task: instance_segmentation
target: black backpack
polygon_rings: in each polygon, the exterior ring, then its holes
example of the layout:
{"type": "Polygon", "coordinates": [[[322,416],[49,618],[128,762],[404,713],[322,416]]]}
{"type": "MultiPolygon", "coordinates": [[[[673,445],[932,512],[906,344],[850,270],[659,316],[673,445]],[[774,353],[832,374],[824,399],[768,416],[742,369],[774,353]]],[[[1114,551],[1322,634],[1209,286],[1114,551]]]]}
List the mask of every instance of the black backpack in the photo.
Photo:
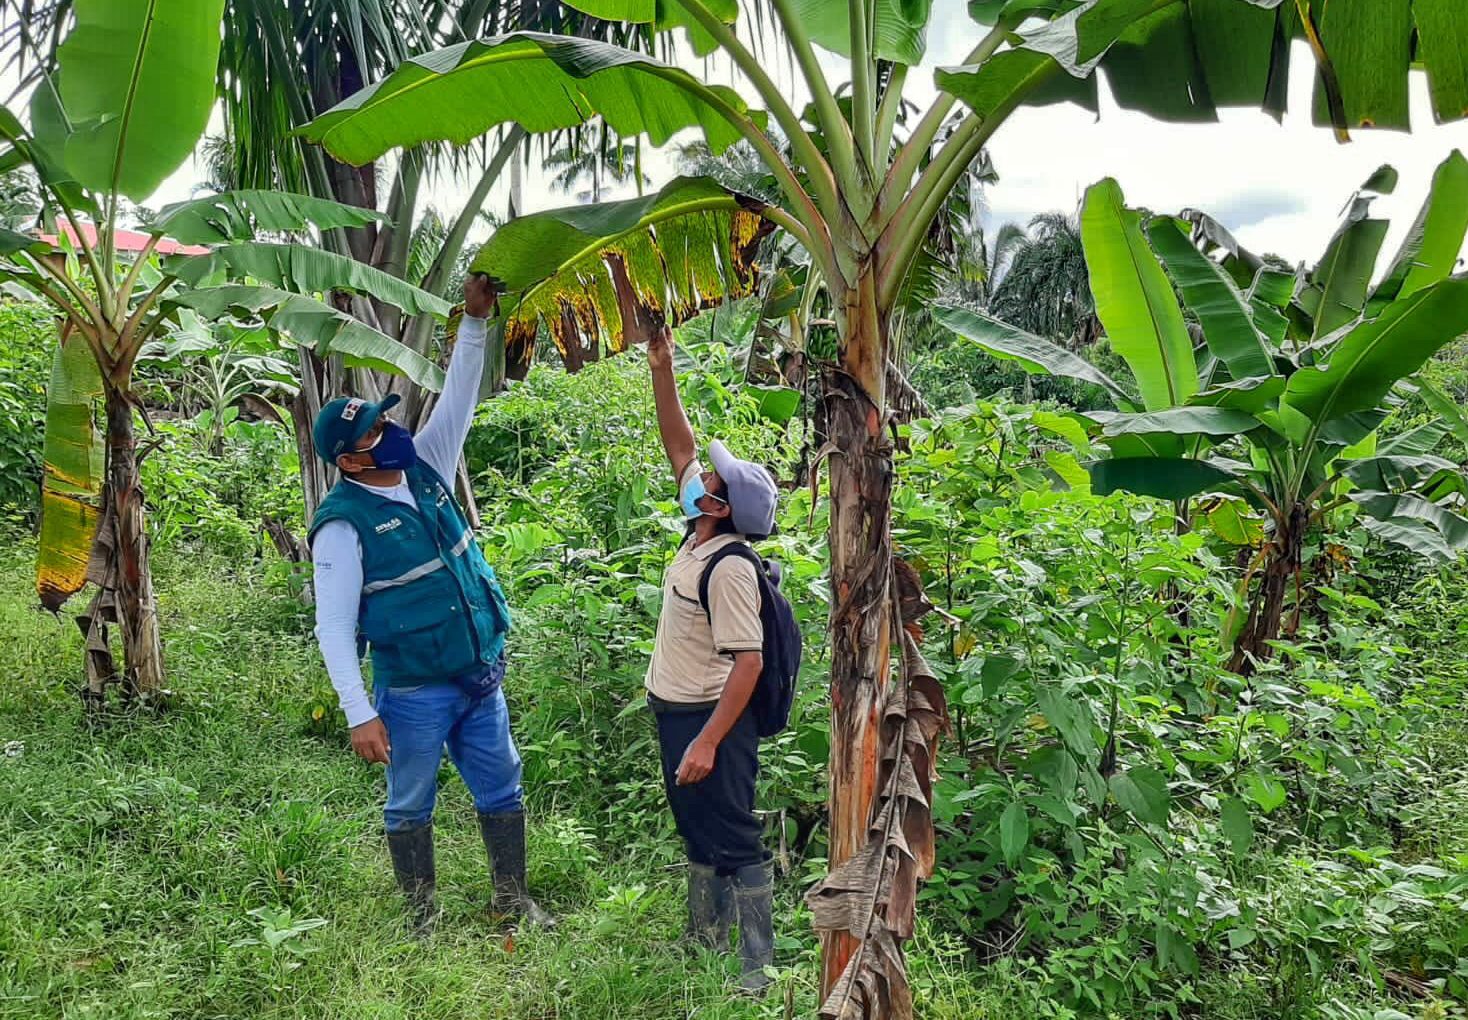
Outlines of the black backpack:
{"type": "Polygon", "coordinates": [[[780,571],[778,563],[760,557],[746,542],[732,541],[712,553],[700,579],[698,589],[699,603],[709,617],[708,590],[710,577],[718,563],[727,556],[738,556],[755,565],[761,595],[760,614],[763,632],[762,671],[750,699],[758,734],[762,738],[776,735],[788,725],[802,650],[802,636],[791,605],[779,589],[780,571]]]}

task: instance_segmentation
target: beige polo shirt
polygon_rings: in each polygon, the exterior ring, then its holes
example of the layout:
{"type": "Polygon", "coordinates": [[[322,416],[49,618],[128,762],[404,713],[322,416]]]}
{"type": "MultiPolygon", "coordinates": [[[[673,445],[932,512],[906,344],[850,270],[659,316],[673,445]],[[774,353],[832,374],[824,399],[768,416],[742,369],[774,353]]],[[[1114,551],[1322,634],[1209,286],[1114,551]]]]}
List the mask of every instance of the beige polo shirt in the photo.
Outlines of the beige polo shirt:
{"type": "MultiPolygon", "coordinates": [[[[645,687],[657,697],[670,702],[711,702],[719,699],[732,668],[734,652],[762,650],[763,641],[758,580],[754,565],[733,555],[720,561],[710,578],[708,589],[709,613],[707,617],[699,601],[699,582],[710,556],[732,541],[744,541],[743,536],[728,534],[714,537],[695,547],[691,537],[681,546],[665,573],[662,606],[645,687]]],[[[688,465],[679,481],[679,495],[688,481],[704,470],[696,459],[688,465]]]]}

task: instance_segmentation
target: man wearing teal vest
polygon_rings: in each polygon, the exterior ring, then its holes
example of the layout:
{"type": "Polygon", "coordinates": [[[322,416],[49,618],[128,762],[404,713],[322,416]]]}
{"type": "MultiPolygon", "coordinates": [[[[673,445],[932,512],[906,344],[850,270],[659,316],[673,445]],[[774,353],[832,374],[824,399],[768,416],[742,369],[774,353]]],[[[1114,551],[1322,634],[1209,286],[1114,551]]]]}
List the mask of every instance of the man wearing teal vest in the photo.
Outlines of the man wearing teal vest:
{"type": "Polygon", "coordinates": [[[342,478],[320,504],[310,528],[316,590],[317,639],[349,725],[353,749],[366,761],[387,765],[386,833],[394,871],[420,932],[430,931],[436,916],[433,817],[438,770],[444,748],[473,796],[481,833],[492,865],[495,911],[536,924],[555,923],[527,893],[520,760],[512,739],[501,684],[510,619],[506,600],[453,495],[452,483],[478,398],[488,317],[496,297],[489,278],[476,275],[466,280],[464,313],[442,392],[429,420],[415,436],[386,415],[400,400],[395,394],[376,402],[342,396],[324,406],[314,422],[313,439],[318,455],[341,470],[342,478]],[[375,696],[367,702],[360,667],[363,646],[370,646],[375,696]]]}

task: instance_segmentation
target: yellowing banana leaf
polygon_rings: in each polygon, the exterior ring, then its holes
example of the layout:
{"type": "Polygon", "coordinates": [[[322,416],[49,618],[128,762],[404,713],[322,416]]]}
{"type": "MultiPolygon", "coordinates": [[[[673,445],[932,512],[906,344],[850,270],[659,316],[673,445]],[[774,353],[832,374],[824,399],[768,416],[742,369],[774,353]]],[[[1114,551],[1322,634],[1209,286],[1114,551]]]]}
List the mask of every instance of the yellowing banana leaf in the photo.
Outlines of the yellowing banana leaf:
{"type": "Polygon", "coordinates": [[[40,540],[38,549],[36,589],[43,606],[54,612],[85,585],[87,565],[100,521],[105,471],[104,419],[104,392],[100,372],[91,351],[80,334],[73,334],[57,345],[47,392],[40,540]]]}
{"type": "Polygon", "coordinates": [[[606,336],[613,351],[626,346],[610,258],[619,258],[633,291],[644,306],[674,324],[722,301],[752,294],[756,281],[755,255],[759,240],[773,227],[760,217],[760,202],[733,194],[706,178],[682,177],[671,182],[658,193],[632,200],[553,210],[513,220],[501,227],[480,250],[470,269],[500,279],[507,292],[500,305],[506,317],[506,344],[525,351],[541,323],[545,324],[563,354],[583,337],[606,336]]]}

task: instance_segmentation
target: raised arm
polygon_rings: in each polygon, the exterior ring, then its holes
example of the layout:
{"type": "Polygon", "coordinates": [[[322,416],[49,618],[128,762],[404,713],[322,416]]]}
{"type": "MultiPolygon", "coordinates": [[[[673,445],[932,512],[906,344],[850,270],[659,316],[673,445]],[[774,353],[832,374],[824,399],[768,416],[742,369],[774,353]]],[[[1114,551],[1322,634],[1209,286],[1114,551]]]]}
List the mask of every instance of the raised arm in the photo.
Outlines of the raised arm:
{"type": "Polygon", "coordinates": [[[648,343],[648,358],[651,371],[659,429],[664,449],[672,467],[675,479],[681,479],[683,471],[696,455],[695,440],[691,425],[681,402],[672,366],[673,342],[671,330],[666,326],[661,326],[648,343]]]}
{"type": "Polygon", "coordinates": [[[611,254],[606,259],[619,309],[625,340],[628,345],[647,344],[660,436],[674,474],[675,483],[681,483],[684,470],[696,455],[695,439],[690,423],[682,406],[672,366],[674,345],[671,331],[662,320],[661,316],[646,309],[638,298],[627,274],[622,256],[611,254]]]}
{"type": "Polygon", "coordinates": [[[413,439],[419,455],[445,479],[452,480],[477,405],[485,354],[486,318],[493,310],[496,290],[487,276],[475,274],[466,279],[464,287],[465,305],[455,346],[446,375],[443,390],[428,420],[413,439]]]}

